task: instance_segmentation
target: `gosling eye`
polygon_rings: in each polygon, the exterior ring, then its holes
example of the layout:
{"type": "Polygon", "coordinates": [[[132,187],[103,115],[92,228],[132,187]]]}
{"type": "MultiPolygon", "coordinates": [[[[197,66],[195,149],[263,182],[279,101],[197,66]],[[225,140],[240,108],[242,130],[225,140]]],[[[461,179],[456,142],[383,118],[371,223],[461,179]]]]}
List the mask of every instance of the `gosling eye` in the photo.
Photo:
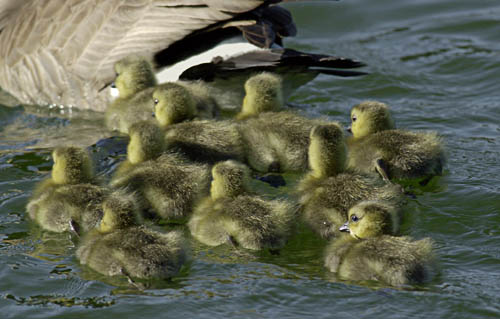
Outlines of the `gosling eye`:
{"type": "Polygon", "coordinates": [[[353,123],[354,122],[358,119],[357,118],[354,114],[351,119],[353,123]]]}
{"type": "Polygon", "coordinates": [[[155,98],[154,101],[154,103],[156,106],[159,102],[159,100],[155,98]]]}
{"type": "Polygon", "coordinates": [[[357,222],[359,219],[356,215],[352,215],[351,217],[351,221],[353,222],[357,222]]]}

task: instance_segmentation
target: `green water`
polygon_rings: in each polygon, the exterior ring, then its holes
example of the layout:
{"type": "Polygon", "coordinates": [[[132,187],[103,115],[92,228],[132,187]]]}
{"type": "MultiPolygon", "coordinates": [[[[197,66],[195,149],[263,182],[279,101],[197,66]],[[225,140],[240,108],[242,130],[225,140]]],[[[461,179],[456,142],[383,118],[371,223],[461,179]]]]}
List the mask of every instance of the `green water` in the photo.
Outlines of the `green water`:
{"type": "MultiPolygon", "coordinates": [[[[102,318],[117,314],[124,317],[267,318],[337,317],[346,318],[500,318],[500,195],[499,181],[500,85],[500,5],[498,1],[474,1],[346,0],[339,2],[288,3],[299,28],[299,37],[287,41],[287,45],[298,49],[354,57],[368,64],[370,75],[349,79],[320,76],[295,92],[290,101],[312,116],[325,116],[347,124],[349,107],[365,99],[377,99],[389,104],[399,127],[417,130],[436,130],[445,138],[449,158],[445,175],[428,188],[417,190],[417,197],[408,201],[403,232],[416,238],[431,237],[436,243],[440,272],[433,282],[421,286],[399,289],[339,282],[322,267],[322,251],[325,244],[306,230],[301,230],[278,256],[262,253],[236,253],[224,247],[210,248],[194,243],[192,260],[179,277],[142,292],[129,288],[124,280],[104,278],[79,265],[74,256],[75,246],[67,234],[57,235],[42,232],[26,217],[25,206],[34,184],[46,176],[51,166],[50,149],[67,141],[87,146],[110,134],[103,127],[102,114],[35,107],[0,108],[0,307],[3,318],[38,318],[57,317],[102,318]]],[[[107,160],[103,167],[110,167],[119,156],[107,160]]]]}

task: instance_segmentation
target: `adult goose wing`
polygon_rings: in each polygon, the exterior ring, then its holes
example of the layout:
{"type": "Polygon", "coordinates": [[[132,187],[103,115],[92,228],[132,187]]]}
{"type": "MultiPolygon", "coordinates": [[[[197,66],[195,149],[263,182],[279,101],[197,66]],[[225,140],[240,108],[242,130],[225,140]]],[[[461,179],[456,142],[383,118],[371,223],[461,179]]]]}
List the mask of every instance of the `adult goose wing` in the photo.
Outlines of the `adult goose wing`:
{"type": "Polygon", "coordinates": [[[69,105],[103,111],[108,103],[109,93],[99,90],[114,78],[113,63],[129,54],[140,54],[152,58],[155,53],[182,39],[193,32],[224,21],[228,21],[238,15],[274,1],[258,0],[115,0],[100,1],[94,0],[52,0],[36,1],[0,0],[0,87],[14,95],[20,102],[43,105],[50,104],[69,105]]]}

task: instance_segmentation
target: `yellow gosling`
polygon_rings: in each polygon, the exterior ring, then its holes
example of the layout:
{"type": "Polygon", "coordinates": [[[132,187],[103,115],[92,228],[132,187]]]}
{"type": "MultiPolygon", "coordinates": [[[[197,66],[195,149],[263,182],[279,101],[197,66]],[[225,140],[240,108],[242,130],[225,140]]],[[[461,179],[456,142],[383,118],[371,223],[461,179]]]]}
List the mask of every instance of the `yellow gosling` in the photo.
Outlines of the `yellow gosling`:
{"type": "Polygon", "coordinates": [[[255,116],[264,112],[277,111],[281,110],[284,103],[281,78],[275,74],[267,72],[263,72],[249,78],[245,83],[245,95],[240,113],[235,117],[240,120],[255,116]]]}
{"type": "Polygon", "coordinates": [[[99,223],[102,216],[101,202],[108,193],[107,189],[97,185],[94,175],[92,162],[88,154],[84,149],[73,147],[62,147],[54,150],[52,156],[54,161],[51,176],[37,185],[27,205],[28,215],[44,229],[55,232],[61,232],[73,230],[80,232],[86,232],[94,227],[99,223]]]}
{"type": "Polygon", "coordinates": [[[201,120],[197,118],[199,114],[196,107],[197,102],[193,95],[189,91],[181,82],[164,84],[158,87],[153,94],[155,105],[155,117],[159,125],[165,130],[166,149],[180,153],[195,162],[214,163],[222,160],[231,159],[243,160],[244,156],[243,141],[239,130],[237,124],[231,121],[221,121],[201,120]]]}
{"type": "Polygon", "coordinates": [[[168,222],[184,222],[191,211],[194,203],[199,197],[208,192],[210,176],[208,165],[190,163],[180,156],[172,153],[162,154],[164,147],[164,139],[162,130],[157,126],[148,122],[138,122],[131,127],[131,138],[127,150],[127,160],[118,168],[109,184],[114,188],[126,188],[131,191],[136,192],[141,208],[150,211],[168,222]]]}
{"type": "Polygon", "coordinates": [[[247,166],[235,161],[229,160],[215,165],[212,169],[212,182],[209,196],[203,199],[195,208],[188,225],[192,235],[201,242],[207,245],[215,246],[227,243],[253,250],[270,249],[279,249],[285,245],[293,227],[295,212],[293,205],[283,200],[267,200],[248,192],[249,170],[247,166]]]}
{"type": "Polygon", "coordinates": [[[320,119],[311,119],[305,118],[290,112],[267,112],[241,122],[240,129],[246,151],[246,159],[250,166],[254,169],[261,172],[272,172],[305,171],[308,167],[308,147],[310,139],[309,136],[310,131],[315,125],[326,124],[327,122],[320,119]]]}
{"type": "Polygon", "coordinates": [[[119,92],[119,97],[116,99],[107,107],[105,116],[107,127],[112,130],[117,130],[123,133],[127,134],[130,126],[138,121],[150,119],[154,106],[152,96],[153,88],[156,84],[156,79],[151,65],[148,60],[142,57],[134,56],[130,56],[118,61],[115,65],[115,70],[117,75],[114,83],[119,92]]]}
{"type": "Polygon", "coordinates": [[[129,132],[129,142],[127,146],[127,158],[118,167],[115,173],[115,176],[122,175],[130,170],[138,164],[149,160],[153,160],[159,157],[164,152],[166,147],[165,144],[163,131],[159,128],[156,122],[152,121],[141,121],[131,125],[129,132]]]}
{"type": "Polygon", "coordinates": [[[307,169],[307,148],[309,144],[309,133],[313,126],[327,123],[321,120],[311,120],[290,112],[279,112],[283,106],[282,87],[281,78],[271,73],[265,72],[249,78],[245,84],[245,96],[241,112],[235,117],[240,120],[240,130],[246,150],[245,158],[249,165],[254,169],[261,172],[303,171],[307,169]]]}
{"type": "Polygon", "coordinates": [[[337,273],[340,279],[359,281],[378,281],[395,286],[420,283],[427,281],[432,277],[434,265],[433,244],[430,237],[415,241],[408,237],[396,237],[391,235],[397,232],[399,223],[398,218],[397,208],[388,203],[375,201],[365,201],[357,204],[349,210],[348,221],[339,230],[349,232],[351,236],[344,236],[334,241],[327,247],[325,257],[325,266],[331,271],[337,273]]]}
{"type": "Polygon", "coordinates": [[[388,107],[384,103],[372,101],[366,101],[353,107],[351,111],[351,129],[353,136],[348,140],[349,154],[349,167],[365,172],[377,172],[385,179],[428,178],[437,175],[441,175],[446,160],[441,138],[434,132],[413,132],[396,129],[388,107]]]}
{"type": "Polygon", "coordinates": [[[310,171],[302,178],[297,187],[297,191],[302,210],[304,220],[312,229],[322,237],[327,239],[336,236],[338,229],[346,219],[348,209],[362,200],[387,200],[399,205],[403,200],[403,194],[400,187],[383,181],[374,174],[360,173],[346,168],[346,160],[347,152],[342,128],[337,122],[325,125],[320,125],[313,128],[310,134],[310,144],[308,150],[310,171]]]}
{"type": "Polygon", "coordinates": [[[142,279],[161,279],[170,278],[176,275],[186,260],[186,243],[180,232],[173,231],[166,233],[159,232],[140,225],[141,220],[134,195],[116,191],[103,202],[104,215],[99,227],[85,236],[82,240],[76,252],[77,257],[81,263],[104,275],[110,276],[123,275],[131,279],[135,278],[142,279]]]}

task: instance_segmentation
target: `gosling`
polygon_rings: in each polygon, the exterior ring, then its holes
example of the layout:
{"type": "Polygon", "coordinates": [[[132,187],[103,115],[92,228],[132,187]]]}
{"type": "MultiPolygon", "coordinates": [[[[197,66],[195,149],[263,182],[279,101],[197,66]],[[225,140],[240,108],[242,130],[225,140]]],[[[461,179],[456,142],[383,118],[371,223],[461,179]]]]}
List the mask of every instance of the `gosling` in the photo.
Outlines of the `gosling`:
{"type": "Polygon", "coordinates": [[[83,149],[75,147],[62,147],[56,149],[52,152],[53,164],[51,176],[37,185],[27,205],[27,210],[31,219],[41,226],[45,230],[56,232],[75,231],[79,233],[87,232],[97,226],[103,216],[101,206],[103,198],[109,193],[107,189],[98,185],[94,175],[92,162],[87,152],[83,149]]]}
{"type": "Polygon", "coordinates": [[[159,126],[163,128],[165,132],[166,147],[170,150],[181,153],[192,161],[208,163],[213,164],[219,161],[230,159],[244,160],[244,147],[241,135],[236,123],[229,121],[223,121],[203,120],[199,118],[195,99],[191,93],[184,87],[175,83],[168,83],[157,88],[153,94],[155,106],[155,110],[154,114],[159,126]]]}
{"type": "Polygon", "coordinates": [[[348,221],[338,230],[350,233],[350,236],[345,236],[333,241],[326,249],[325,260],[325,266],[331,271],[337,274],[341,279],[359,281],[377,281],[394,286],[422,283],[430,279],[434,270],[433,242],[429,237],[416,241],[408,237],[397,237],[393,236],[398,230],[398,217],[397,208],[387,203],[375,201],[363,201],[351,208],[348,215],[348,221]]]}
{"type": "Polygon", "coordinates": [[[191,82],[180,81],[164,83],[155,88],[152,95],[154,103],[154,113],[161,127],[165,128],[170,125],[195,119],[211,119],[215,117],[219,110],[217,104],[211,95],[206,85],[201,82],[191,82]]]}
{"type": "Polygon", "coordinates": [[[336,123],[325,125],[320,125],[313,128],[310,134],[310,144],[308,150],[310,171],[302,178],[297,187],[297,192],[302,210],[304,221],[317,233],[323,238],[328,239],[335,236],[338,232],[338,227],[340,227],[347,217],[348,208],[363,200],[387,200],[399,205],[403,200],[403,193],[401,187],[384,181],[375,174],[360,173],[346,168],[347,149],[345,144],[343,131],[340,125],[336,123]]]}
{"type": "Polygon", "coordinates": [[[127,135],[131,125],[139,121],[150,119],[153,108],[153,102],[152,93],[157,82],[152,66],[148,60],[142,57],[132,55],[115,63],[115,67],[116,77],[114,83],[119,92],[119,97],[112,102],[106,109],[105,117],[107,127],[112,130],[117,130],[127,135]]]}
{"type": "Polygon", "coordinates": [[[178,223],[186,222],[195,202],[209,190],[210,176],[209,165],[193,163],[174,153],[162,153],[165,148],[162,130],[156,125],[149,122],[138,122],[131,127],[130,132],[131,137],[127,150],[127,160],[118,168],[110,182],[110,186],[114,188],[126,188],[130,191],[136,192],[139,199],[140,206],[145,212],[161,218],[167,222],[178,223]]]}
{"type": "Polygon", "coordinates": [[[263,72],[249,78],[245,83],[244,87],[245,89],[245,95],[240,113],[236,114],[237,119],[242,120],[250,117],[254,117],[265,112],[273,112],[280,111],[283,107],[284,101],[282,87],[282,80],[278,75],[267,72],[263,72]]]}
{"type": "Polygon", "coordinates": [[[126,194],[121,191],[116,191],[105,200],[103,204],[104,215],[98,228],[88,233],[82,240],[76,252],[77,257],[81,263],[104,275],[111,276],[121,275],[126,276],[131,280],[135,278],[142,279],[163,279],[170,278],[176,275],[186,260],[186,243],[180,232],[174,231],[166,233],[159,232],[140,225],[142,221],[136,204],[136,200],[132,194],[126,194]]]}
{"type": "Polygon", "coordinates": [[[388,108],[386,104],[372,101],[367,101],[353,107],[351,111],[351,126],[352,138],[348,139],[349,155],[348,166],[364,172],[378,172],[385,180],[396,179],[429,178],[436,175],[442,175],[443,167],[445,163],[445,153],[443,149],[441,138],[435,132],[419,133],[396,129],[388,108]]]}
{"type": "Polygon", "coordinates": [[[307,150],[309,143],[309,133],[313,126],[327,123],[322,120],[305,118],[291,112],[281,111],[283,107],[282,81],[278,76],[271,73],[264,72],[248,79],[245,84],[245,95],[241,111],[236,117],[240,122],[240,129],[246,150],[246,159],[249,165],[254,169],[261,172],[305,171],[308,167],[307,150]]]}
{"type": "Polygon", "coordinates": [[[213,178],[209,196],[205,198],[195,207],[194,212],[188,224],[191,234],[198,240],[206,245],[217,246],[226,243],[252,250],[270,249],[271,251],[279,249],[284,246],[293,227],[295,216],[295,209],[289,202],[282,200],[267,200],[252,194],[248,191],[249,169],[246,165],[231,160],[216,164],[212,169],[213,178]]]}

